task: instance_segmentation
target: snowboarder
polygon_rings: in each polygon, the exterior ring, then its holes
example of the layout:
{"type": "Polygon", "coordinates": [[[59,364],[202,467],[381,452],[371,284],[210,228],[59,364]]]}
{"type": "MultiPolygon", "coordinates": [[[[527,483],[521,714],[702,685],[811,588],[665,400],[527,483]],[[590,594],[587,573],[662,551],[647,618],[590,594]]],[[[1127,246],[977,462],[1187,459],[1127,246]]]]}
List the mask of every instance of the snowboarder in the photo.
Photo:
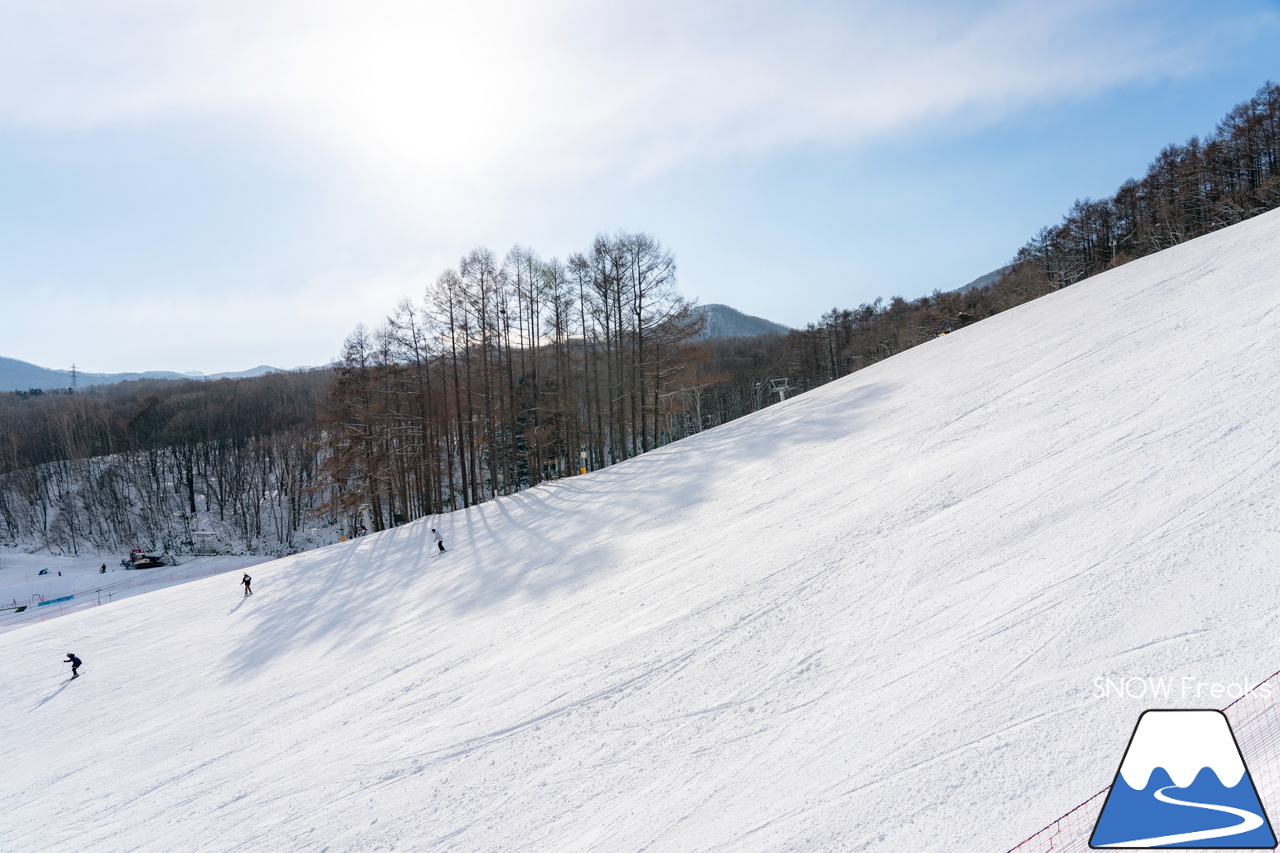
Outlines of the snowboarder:
{"type": "Polygon", "coordinates": [[[251,584],[251,577],[245,572],[242,581],[244,588],[244,596],[253,595],[250,584],[251,584]]]}
{"type": "Polygon", "coordinates": [[[102,564],[100,568],[100,574],[105,574],[107,570],[105,564],[102,564]]]}
{"type": "Polygon", "coordinates": [[[432,528],[431,531],[433,535],[440,552],[444,552],[446,550],[443,544],[442,537],[440,533],[436,529],[432,528]]]}
{"type": "Polygon", "coordinates": [[[82,662],[74,653],[68,651],[67,657],[64,661],[64,663],[68,662],[72,664],[72,674],[71,678],[73,679],[78,677],[78,668],[82,662]]]}

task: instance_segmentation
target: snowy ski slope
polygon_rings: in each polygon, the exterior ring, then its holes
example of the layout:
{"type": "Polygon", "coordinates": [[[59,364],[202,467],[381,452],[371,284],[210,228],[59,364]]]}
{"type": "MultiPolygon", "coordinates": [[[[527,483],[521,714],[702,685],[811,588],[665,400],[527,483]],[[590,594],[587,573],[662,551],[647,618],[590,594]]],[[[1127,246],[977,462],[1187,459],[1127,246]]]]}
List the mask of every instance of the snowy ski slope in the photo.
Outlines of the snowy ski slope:
{"type": "Polygon", "coordinates": [[[922,346],[818,390],[611,469],[541,487],[437,520],[451,552],[432,560],[427,522],[261,565],[248,600],[230,576],[199,581],[0,635],[0,850],[15,851],[988,851],[1000,853],[1110,782],[1139,712],[1148,707],[1222,707],[1224,697],[1096,698],[1095,678],[1192,677],[1201,684],[1255,682],[1280,667],[1280,309],[1280,211],[1145,259],[922,346]],[[59,662],[69,649],[85,660],[81,679],[64,685],[59,662]]]}

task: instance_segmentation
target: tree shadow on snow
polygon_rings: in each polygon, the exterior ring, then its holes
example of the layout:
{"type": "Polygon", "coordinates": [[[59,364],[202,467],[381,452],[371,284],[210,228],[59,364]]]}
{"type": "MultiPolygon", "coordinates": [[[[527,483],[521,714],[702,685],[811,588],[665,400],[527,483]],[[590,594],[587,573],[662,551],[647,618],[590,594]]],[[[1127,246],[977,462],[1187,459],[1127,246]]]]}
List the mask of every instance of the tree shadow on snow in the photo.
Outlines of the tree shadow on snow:
{"type": "Polygon", "coordinates": [[[872,410],[899,387],[883,381],[851,390],[828,385],[785,405],[770,408],[583,477],[551,482],[443,517],[442,523],[468,552],[469,572],[444,579],[438,592],[455,614],[464,614],[502,604],[516,597],[535,600],[584,584],[601,571],[626,570],[613,538],[648,534],[649,548],[671,554],[673,560],[683,560],[685,543],[670,541],[667,534],[714,494],[723,495],[726,483],[749,503],[769,473],[789,467],[797,451],[809,451],[827,442],[856,441],[872,410]],[[503,543],[502,551],[491,548],[494,541],[503,543]]]}
{"type": "MultiPolygon", "coordinates": [[[[761,482],[799,460],[809,464],[823,443],[856,441],[876,404],[897,390],[891,383],[868,383],[854,390],[836,389],[838,383],[586,476],[557,481],[469,508],[260,566],[255,581],[255,607],[237,615],[243,600],[227,615],[252,621],[252,628],[228,654],[233,677],[247,676],[276,658],[320,644],[321,651],[372,641],[402,626],[420,627],[518,602],[536,601],[583,586],[602,573],[626,572],[629,554],[677,550],[668,535],[713,495],[731,494],[737,499],[769,501],[761,482]],[[436,560],[430,527],[440,528],[448,551],[436,560]]],[[[697,559],[697,555],[672,553],[675,560],[697,559]]]]}
{"type": "Polygon", "coordinates": [[[383,622],[373,617],[377,611],[399,607],[404,601],[417,565],[425,559],[416,535],[406,526],[293,556],[277,562],[260,566],[254,577],[254,606],[237,614],[247,598],[243,597],[227,616],[250,621],[251,627],[244,639],[228,652],[232,676],[247,676],[276,658],[319,644],[332,647],[372,641],[383,622]]]}

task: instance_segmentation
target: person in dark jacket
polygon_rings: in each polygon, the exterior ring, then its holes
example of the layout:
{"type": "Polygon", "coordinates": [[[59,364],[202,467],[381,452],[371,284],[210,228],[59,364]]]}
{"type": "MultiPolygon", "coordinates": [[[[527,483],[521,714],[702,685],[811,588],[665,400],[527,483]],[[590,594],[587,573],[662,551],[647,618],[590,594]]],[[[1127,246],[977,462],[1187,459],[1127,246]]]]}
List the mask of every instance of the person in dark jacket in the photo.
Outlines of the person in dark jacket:
{"type": "Polygon", "coordinates": [[[78,677],[78,668],[82,662],[74,653],[68,651],[67,658],[63,661],[72,663],[72,679],[78,677]]]}
{"type": "Polygon", "coordinates": [[[245,572],[242,581],[244,588],[244,596],[253,595],[250,584],[251,584],[251,577],[245,572]]]}

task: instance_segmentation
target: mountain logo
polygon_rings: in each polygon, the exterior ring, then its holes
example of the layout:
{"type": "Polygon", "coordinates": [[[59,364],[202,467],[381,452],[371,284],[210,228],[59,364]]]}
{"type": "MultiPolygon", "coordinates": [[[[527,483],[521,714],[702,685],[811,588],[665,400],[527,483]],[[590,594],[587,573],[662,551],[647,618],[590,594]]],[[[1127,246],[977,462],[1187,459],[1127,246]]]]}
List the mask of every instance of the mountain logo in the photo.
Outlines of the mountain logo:
{"type": "Polygon", "coordinates": [[[1216,710],[1147,710],[1140,716],[1089,842],[1090,849],[1155,848],[1208,849],[1274,849],[1278,844],[1225,714],[1216,710]]]}

